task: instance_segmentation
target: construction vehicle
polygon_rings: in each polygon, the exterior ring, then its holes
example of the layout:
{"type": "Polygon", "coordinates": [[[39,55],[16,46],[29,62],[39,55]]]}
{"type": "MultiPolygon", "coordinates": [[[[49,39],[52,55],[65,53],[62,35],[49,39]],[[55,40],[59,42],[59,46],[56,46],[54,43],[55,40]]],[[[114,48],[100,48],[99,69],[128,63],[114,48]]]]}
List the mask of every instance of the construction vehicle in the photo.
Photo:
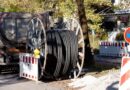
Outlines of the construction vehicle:
{"type": "Polygon", "coordinates": [[[21,52],[25,52],[26,47],[25,43],[26,44],[27,27],[26,23],[27,24],[29,20],[32,16],[31,14],[23,13],[17,13],[5,12],[1,12],[0,15],[0,73],[11,72],[18,72],[19,70],[19,64],[18,66],[19,60],[19,53],[21,52]]]}

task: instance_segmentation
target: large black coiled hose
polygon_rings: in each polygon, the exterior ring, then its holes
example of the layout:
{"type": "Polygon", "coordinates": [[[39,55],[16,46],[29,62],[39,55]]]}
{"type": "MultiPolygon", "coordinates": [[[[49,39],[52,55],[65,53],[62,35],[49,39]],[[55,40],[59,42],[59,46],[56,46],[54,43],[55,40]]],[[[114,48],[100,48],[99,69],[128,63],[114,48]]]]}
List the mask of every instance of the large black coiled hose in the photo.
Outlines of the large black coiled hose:
{"type": "Polygon", "coordinates": [[[74,32],[69,32],[71,39],[71,43],[72,41],[71,46],[71,54],[70,58],[71,56],[71,60],[72,68],[74,68],[75,69],[77,65],[78,57],[78,38],[75,34],[74,32]]]}
{"type": "Polygon", "coordinates": [[[66,75],[74,69],[76,68],[76,66],[78,59],[78,42],[77,37],[74,32],[67,30],[48,30],[47,32],[46,30],[47,40],[48,52],[47,56],[47,60],[45,68],[45,71],[43,73],[44,76],[48,78],[55,78],[66,75]]]}
{"type": "MultiPolygon", "coordinates": [[[[43,74],[44,74],[44,77],[46,77],[46,78],[53,78],[53,75],[56,65],[57,62],[56,56],[53,53],[54,50],[53,50],[53,47],[55,45],[55,40],[53,40],[53,38],[52,38],[52,31],[50,30],[46,34],[47,35],[47,47],[48,47],[48,51],[47,51],[47,60],[46,60],[46,67],[45,67],[45,70],[43,74]],[[52,45],[53,45],[53,46],[52,45]],[[53,51],[52,51],[53,50],[53,51]]],[[[54,36],[54,35],[53,36],[54,36]]]]}
{"type": "Polygon", "coordinates": [[[63,43],[64,48],[65,48],[63,53],[65,54],[63,54],[64,60],[64,61],[62,73],[63,75],[67,73],[65,72],[67,72],[69,67],[71,57],[70,59],[70,52],[71,54],[70,49],[71,49],[70,44],[71,43],[70,38],[68,34],[68,33],[67,29],[66,31],[61,31],[60,33],[63,43]]]}
{"type": "MultiPolygon", "coordinates": [[[[63,76],[68,75],[68,72],[69,73],[76,68],[78,59],[78,41],[77,37],[78,38],[73,31],[65,30],[48,30],[47,32],[46,30],[47,44],[47,59],[46,61],[44,70],[42,70],[43,65],[44,61],[44,56],[41,56],[40,60],[39,58],[39,77],[40,79],[43,75],[46,78],[57,78],[63,76]]],[[[43,31],[42,33],[40,30],[39,34],[41,35],[37,34],[33,35],[34,32],[35,34],[35,31],[31,31],[33,32],[30,32],[30,34],[28,34],[30,38],[28,38],[28,42],[30,46],[31,44],[31,48],[35,48],[38,46],[36,45],[41,45],[40,47],[42,48],[42,44],[39,43],[41,42],[34,42],[32,41],[34,40],[38,40],[38,41],[44,38],[45,37],[40,37],[38,36],[42,36],[43,31]],[[31,39],[33,38],[33,40],[31,39]]],[[[41,49],[40,51],[42,51],[41,49]]],[[[44,54],[44,51],[43,52],[44,54]]]]}
{"type": "MultiPolygon", "coordinates": [[[[57,52],[56,53],[57,57],[56,55],[57,59],[57,63],[56,68],[54,74],[55,77],[59,76],[60,71],[62,63],[62,59],[63,61],[62,56],[62,44],[61,39],[59,33],[55,31],[55,34],[54,34],[56,37],[56,43],[57,51],[56,49],[57,52]]],[[[55,54],[55,53],[54,52],[54,54],[55,54]]]]}

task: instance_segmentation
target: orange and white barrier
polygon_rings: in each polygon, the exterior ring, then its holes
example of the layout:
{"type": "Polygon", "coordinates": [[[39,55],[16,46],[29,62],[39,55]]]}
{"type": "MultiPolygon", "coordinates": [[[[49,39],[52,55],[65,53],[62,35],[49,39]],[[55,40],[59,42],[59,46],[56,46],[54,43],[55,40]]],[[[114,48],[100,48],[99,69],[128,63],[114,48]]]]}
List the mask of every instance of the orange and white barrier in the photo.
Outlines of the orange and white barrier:
{"type": "Polygon", "coordinates": [[[20,59],[20,77],[22,77],[36,81],[38,81],[38,58],[33,58],[35,57],[31,54],[25,53],[20,53],[19,57],[20,59]]]}
{"type": "Polygon", "coordinates": [[[100,44],[100,50],[99,48],[100,55],[105,56],[113,56],[118,57],[129,56],[128,47],[129,44],[125,42],[115,42],[105,41],[101,41],[100,44]]]}
{"type": "Polygon", "coordinates": [[[120,79],[119,86],[119,90],[130,90],[130,57],[123,57],[122,60],[121,68],[120,79]]]}

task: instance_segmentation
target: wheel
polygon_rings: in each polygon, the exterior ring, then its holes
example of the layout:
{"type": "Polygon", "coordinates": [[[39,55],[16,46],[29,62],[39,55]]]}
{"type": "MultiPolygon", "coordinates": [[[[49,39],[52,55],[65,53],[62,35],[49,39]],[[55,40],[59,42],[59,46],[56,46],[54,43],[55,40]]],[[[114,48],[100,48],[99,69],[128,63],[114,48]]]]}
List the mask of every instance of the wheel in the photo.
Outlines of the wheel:
{"type": "Polygon", "coordinates": [[[28,25],[27,41],[27,43],[26,48],[27,52],[31,53],[29,52],[33,53],[35,49],[39,49],[40,50],[40,54],[42,58],[43,56],[44,60],[42,64],[39,64],[42,71],[43,72],[45,68],[46,64],[47,49],[47,47],[46,34],[45,29],[42,22],[40,18],[36,17],[32,19],[31,19],[28,25]]]}
{"type": "Polygon", "coordinates": [[[70,19],[66,18],[64,19],[65,25],[66,30],[71,30],[75,32],[75,34],[78,38],[78,58],[77,67],[73,72],[74,78],[77,78],[80,74],[82,70],[84,63],[85,48],[84,39],[83,33],[81,27],[79,23],[76,19],[72,18],[70,19]]]}

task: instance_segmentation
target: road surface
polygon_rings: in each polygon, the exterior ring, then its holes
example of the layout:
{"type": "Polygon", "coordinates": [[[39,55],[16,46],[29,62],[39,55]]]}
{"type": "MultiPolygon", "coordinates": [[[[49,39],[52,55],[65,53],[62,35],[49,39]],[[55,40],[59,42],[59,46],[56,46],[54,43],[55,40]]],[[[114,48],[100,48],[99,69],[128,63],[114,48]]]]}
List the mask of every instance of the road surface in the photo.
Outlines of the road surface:
{"type": "Polygon", "coordinates": [[[45,82],[39,82],[41,81],[37,82],[33,81],[22,78],[19,78],[18,74],[1,74],[0,77],[0,90],[9,90],[7,89],[12,90],[71,90],[69,89],[68,89],[64,83],[67,81],[63,82],[65,81],[59,81],[45,82]]]}

